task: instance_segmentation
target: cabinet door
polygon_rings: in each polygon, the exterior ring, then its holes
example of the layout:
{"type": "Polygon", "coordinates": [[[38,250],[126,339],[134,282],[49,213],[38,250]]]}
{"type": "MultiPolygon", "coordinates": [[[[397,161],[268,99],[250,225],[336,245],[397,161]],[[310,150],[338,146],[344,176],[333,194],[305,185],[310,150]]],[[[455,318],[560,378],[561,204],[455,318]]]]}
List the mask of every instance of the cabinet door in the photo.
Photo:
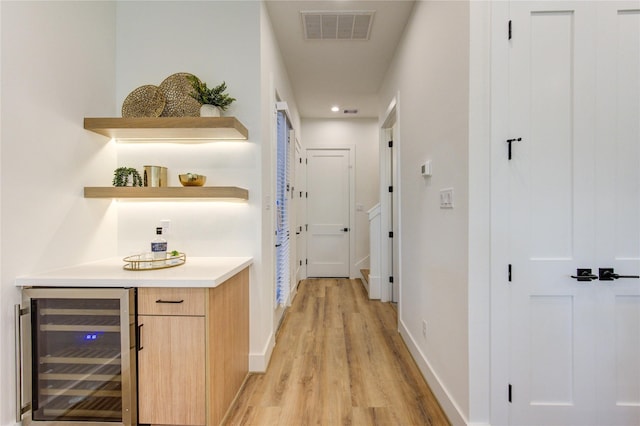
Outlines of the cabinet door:
{"type": "Polygon", "coordinates": [[[139,369],[139,423],[174,425],[205,425],[205,317],[164,316],[139,316],[141,348],[138,353],[139,369]]]}

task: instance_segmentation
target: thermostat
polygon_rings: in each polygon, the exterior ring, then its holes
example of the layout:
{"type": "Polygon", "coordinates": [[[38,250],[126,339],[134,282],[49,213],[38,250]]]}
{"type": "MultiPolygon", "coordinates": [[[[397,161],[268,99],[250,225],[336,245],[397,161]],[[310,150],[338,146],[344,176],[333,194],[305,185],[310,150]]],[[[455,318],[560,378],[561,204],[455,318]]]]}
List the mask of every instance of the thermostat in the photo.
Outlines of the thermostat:
{"type": "Polygon", "coordinates": [[[431,176],[432,174],[432,167],[431,160],[427,160],[424,164],[421,165],[421,172],[422,176],[427,177],[431,176]]]}

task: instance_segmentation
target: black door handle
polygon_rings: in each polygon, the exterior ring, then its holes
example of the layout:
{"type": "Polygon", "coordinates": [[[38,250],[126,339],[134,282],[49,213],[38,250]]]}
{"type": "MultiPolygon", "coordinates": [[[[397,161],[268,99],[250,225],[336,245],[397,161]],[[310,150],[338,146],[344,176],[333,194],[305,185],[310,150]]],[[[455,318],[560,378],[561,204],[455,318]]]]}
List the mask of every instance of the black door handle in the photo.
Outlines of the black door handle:
{"type": "Polygon", "coordinates": [[[592,274],[592,270],[589,268],[579,268],[578,267],[576,276],[572,275],[570,277],[576,279],[581,282],[586,282],[598,279],[598,276],[592,274]]]}
{"type": "Polygon", "coordinates": [[[599,280],[604,281],[612,281],[621,278],[640,278],[640,276],[636,275],[621,275],[617,274],[614,272],[614,268],[599,268],[599,280]]]}
{"type": "Polygon", "coordinates": [[[346,228],[346,227],[341,230],[344,232],[349,232],[349,228],[346,228]]]}

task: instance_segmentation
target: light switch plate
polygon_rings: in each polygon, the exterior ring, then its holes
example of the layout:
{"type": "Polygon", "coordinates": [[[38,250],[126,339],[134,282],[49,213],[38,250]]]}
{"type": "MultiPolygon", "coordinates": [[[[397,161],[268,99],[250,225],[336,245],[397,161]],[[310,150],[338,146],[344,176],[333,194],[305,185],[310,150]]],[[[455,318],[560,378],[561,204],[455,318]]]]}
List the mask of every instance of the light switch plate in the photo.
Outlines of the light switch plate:
{"type": "Polygon", "coordinates": [[[453,188],[446,188],[441,190],[440,191],[440,208],[443,209],[451,209],[454,207],[453,188]]]}

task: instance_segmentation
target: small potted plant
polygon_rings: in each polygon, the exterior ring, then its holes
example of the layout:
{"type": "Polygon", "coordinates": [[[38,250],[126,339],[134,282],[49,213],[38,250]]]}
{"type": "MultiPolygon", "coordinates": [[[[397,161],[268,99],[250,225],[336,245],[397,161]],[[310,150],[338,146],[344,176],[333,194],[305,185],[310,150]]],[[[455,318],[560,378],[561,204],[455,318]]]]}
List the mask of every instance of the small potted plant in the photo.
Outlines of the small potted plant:
{"type": "Polygon", "coordinates": [[[193,87],[195,93],[191,93],[191,96],[201,104],[200,116],[207,117],[218,117],[221,115],[221,111],[225,111],[236,99],[225,93],[227,87],[224,81],[219,85],[211,88],[208,88],[206,83],[201,81],[198,77],[191,75],[187,76],[193,87]]]}
{"type": "Polygon", "coordinates": [[[129,177],[131,177],[131,186],[142,186],[143,181],[140,174],[135,168],[125,167],[120,167],[114,170],[114,177],[112,182],[113,186],[118,187],[124,187],[129,186],[129,177]]]}

